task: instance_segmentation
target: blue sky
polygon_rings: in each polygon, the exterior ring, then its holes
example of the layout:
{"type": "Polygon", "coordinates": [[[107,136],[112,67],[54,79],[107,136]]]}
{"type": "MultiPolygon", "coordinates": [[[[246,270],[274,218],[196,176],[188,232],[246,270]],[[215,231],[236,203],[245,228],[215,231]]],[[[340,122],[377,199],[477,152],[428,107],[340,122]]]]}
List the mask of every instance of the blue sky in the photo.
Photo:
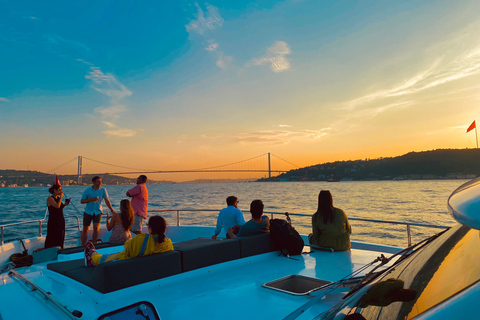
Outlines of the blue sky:
{"type": "MultiPolygon", "coordinates": [[[[476,1],[216,1],[203,2],[183,1],[51,1],[47,4],[36,1],[2,1],[0,5],[0,140],[2,147],[0,168],[46,171],[78,155],[120,165],[159,170],[199,168],[228,163],[271,152],[301,166],[331,161],[394,156],[408,152],[445,148],[475,147],[475,135],[465,133],[466,128],[479,115],[480,59],[480,3],[476,1]]],[[[108,169],[91,164],[90,171],[108,169]]],[[[185,180],[192,176],[178,175],[172,179],[185,180]]]]}

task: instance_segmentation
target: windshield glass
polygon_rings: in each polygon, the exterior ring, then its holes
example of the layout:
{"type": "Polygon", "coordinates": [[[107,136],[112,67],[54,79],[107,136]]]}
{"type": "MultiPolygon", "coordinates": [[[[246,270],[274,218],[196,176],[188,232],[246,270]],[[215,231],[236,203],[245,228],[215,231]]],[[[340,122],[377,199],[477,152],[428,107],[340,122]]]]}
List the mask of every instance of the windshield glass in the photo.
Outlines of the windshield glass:
{"type": "Polygon", "coordinates": [[[406,302],[393,302],[386,306],[363,305],[360,309],[362,296],[368,291],[369,286],[346,299],[342,304],[336,306],[320,318],[337,319],[340,313],[346,315],[356,313],[362,314],[365,319],[411,319],[431,308],[479,280],[480,272],[476,262],[480,260],[480,231],[469,228],[465,226],[457,225],[428,245],[420,249],[402,262],[381,276],[376,283],[392,278],[403,280],[405,289],[412,289],[416,291],[416,298],[406,302]]]}

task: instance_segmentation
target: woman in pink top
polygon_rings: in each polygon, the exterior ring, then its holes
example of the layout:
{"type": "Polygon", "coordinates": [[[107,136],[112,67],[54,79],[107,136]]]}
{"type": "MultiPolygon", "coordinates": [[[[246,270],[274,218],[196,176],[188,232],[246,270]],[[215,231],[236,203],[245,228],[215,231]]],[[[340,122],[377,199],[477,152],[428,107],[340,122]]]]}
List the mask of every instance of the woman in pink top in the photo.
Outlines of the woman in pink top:
{"type": "Polygon", "coordinates": [[[113,229],[112,234],[109,240],[109,243],[118,244],[124,244],[126,240],[128,240],[132,238],[130,231],[133,225],[134,221],[134,214],[133,209],[129,200],[125,199],[120,201],[120,213],[113,213],[110,220],[110,216],[107,216],[107,230],[109,231],[113,229]]]}

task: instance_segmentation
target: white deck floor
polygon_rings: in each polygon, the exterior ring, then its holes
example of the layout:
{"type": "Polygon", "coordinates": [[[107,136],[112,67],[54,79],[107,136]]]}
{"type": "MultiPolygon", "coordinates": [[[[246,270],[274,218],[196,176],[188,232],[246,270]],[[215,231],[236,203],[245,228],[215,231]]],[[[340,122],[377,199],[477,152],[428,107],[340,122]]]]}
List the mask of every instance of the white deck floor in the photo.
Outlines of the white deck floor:
{"type": "MultiPolygon", "coordinates": [[[[44,290],[49,292],[63,304],[74,310],[80,310],[83,314],[82,319],[96,319],[103,314],[140,301],[148,301],[154,304],[162,320],[177,319],[256,319],[260,317],[267,319],[281,319],[312,298],[308,296],[296,296],[261,287],[264,283],[290,275],[297,274],[333,281],[340,279],[373,260],[381,253],[353,249],[349,252],[340,252],[334,253],[318,251],[295,257],[298,261],[279,256],[278,252],[274,252],[223,263],[105,294],[99,292],[60,274],[46,269],[44,264],[37,265],[19,270],[44,290]]],[[[2,305],[0,313],[3,320],[24,318],[51,319],[62,319],[58,312],[52,313],[53,307],[37,294],[29,291],[23,283],[3,273],[0,277],[0,300],[2,305]]],[[[337,303],[342,296],[337,294],[326,297],[299,319],[309,319],[337,303]]]]}

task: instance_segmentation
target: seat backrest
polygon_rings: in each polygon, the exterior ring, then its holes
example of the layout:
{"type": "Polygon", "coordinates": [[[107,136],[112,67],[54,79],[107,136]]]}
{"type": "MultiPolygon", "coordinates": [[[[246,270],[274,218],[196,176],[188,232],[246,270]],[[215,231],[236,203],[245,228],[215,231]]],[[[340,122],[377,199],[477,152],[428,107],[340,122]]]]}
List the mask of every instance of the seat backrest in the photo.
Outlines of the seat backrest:
{"type": "Polygon", "coordinates": [[[224,262],[241,258],[240,251],[240,243],[238,239],[224,239],[224,240],[205,238],[198,238],[196,239],[175,243],[174,244],[174,249],[182,254],[182,271],[184,272],[224,262]]]}
{"type": "Polygon", "coordinates": [[[103,293],[106,293],[136,285],[181,273],[182,269],[181,254],[175,251],[170,251],[162,253],[122,260],[105,263],[100,264],[93,268],[85,267],[83,259],[48,264],[47,269],[63,274],[92,288],[103,293]]]}
{"type": "Polygon", "coordinates": [[[273,241],[271,241],[270,233],[267,232],[263,234],[243,237],[239,237],[241,254],[242,258],[260,254],[278,250],[273,241]]]}

